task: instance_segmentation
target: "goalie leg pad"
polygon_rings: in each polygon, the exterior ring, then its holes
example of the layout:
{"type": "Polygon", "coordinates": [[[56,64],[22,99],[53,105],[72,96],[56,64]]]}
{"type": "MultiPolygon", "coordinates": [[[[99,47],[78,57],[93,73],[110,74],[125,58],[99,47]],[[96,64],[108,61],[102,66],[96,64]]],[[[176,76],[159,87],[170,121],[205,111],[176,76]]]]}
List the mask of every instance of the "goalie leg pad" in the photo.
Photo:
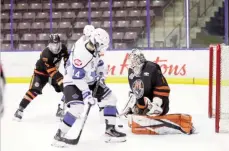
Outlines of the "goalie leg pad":
{"type": "Polygon", "coordinates": [[[136,115],[132,115],[131,119],[131,125],[132,133],[139,134],[161,135],[168,134],[192,134],[193,130],[192,118],[190,115],[184,114],[169,114],[162,116],[158,116],[152,117],[136,115]]]}

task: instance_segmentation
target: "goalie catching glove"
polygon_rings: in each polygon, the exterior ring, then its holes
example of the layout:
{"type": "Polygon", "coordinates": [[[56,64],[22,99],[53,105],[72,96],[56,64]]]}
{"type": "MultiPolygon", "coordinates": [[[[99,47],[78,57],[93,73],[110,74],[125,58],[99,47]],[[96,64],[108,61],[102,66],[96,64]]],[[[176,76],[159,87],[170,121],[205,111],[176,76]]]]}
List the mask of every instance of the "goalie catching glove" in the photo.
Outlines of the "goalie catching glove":
{"type": "Polygon", "coordinates": [[[150,116],[156,116],[161,115],[163,111],[162,107],[163,101],[162,99],[158,97],[154,97],[151,103],[150,98],[144,97],[144,101],[145,105],[143,106],[138,104],[137,101],[136,97],[133,92],[129,92],[129,99],[123,110],[122,114],[119,115],[124,115],[126,118],[128,114],[142,114],[150,116]]]}
{"type": "Polygon", "coordinates": [[[147,103],[147,109],[149,110],[146,114],[146,115],[151,116],[156,116],[161,115],[163,111],[162,107],[161,107],[163,103],[162,99],[158,97],[154,97],[153,100],[153,102],[152,102],[148,99],[150,98],[144,97],[144,101],[146,105],[147,103]]]}

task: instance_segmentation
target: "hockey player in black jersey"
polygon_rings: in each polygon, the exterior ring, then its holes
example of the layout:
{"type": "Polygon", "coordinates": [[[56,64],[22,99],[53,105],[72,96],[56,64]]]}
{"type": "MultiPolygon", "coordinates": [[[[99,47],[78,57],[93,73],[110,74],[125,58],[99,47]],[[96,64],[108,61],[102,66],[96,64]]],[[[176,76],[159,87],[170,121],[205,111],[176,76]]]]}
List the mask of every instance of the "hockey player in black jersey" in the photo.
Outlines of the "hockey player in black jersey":
{"type": "Polygon", "coordinates": [[[4,105],[3,100],[4,102],[3,98],[4,100],[4,91],[5,83],[6,83],[3,71],[1,64],[0,62],[0,117],[2,117],[4,112],[4,105]]]}
{"type": "MultiPolygon", "coordinates": [[[[63,76],[58,70],[60,63],[63,57],[64,63],[65,64],[68,59],[69,56],[68,51],[66,45],[62,44],[60,40],[60,38],[58,34],[51,34],[48,46],[41,52],[40,57],[37,61],[35,67],[33,75],[30,84],[29,88],[19,105],[19,108],[14,115],[16,120],[21,120],[23,115],[24,110],[37,95],[41,95],[44,87],[47,83],[50,83],[54,88],[56,92],[63,92],[63,76]]],[[[58,105],[58,107],[57,116],[60,109],[58,105]]]]}
{"type": "Polygon", "coordinates": [[[124,114],[132,113],[142,115],[154,116],[157,115],[165,115],[169,110],[169,97],[170,89],[167,82],[165,78],[161,72],[161,69],[159,65],[153,62],[146,60],[145,57],[141,51],[137,49],[133,49],[129,56],[130,67],[128,70],[128,79],[131,90],[129,97],[130,97],[128,102],[124,109],[124,114]]]}

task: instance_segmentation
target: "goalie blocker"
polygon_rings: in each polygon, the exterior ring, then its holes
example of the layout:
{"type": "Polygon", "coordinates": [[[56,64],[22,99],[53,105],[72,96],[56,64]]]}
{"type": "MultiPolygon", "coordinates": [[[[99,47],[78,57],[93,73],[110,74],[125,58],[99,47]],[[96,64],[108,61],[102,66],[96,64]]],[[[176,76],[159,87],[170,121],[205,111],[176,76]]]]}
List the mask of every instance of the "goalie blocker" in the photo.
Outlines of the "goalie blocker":
{"type": "Polygon", "coordinates": [[[192,118],[190,115],[186,114],[169,114],[162,116],[152,116],[136,115],[132,114],[134,115],[128,115],[128,124],[131,129],[132,133],[139,134],[161,135],[168,134],[191,134],[194,132],[194,128],[192,122],[192,118]]]}

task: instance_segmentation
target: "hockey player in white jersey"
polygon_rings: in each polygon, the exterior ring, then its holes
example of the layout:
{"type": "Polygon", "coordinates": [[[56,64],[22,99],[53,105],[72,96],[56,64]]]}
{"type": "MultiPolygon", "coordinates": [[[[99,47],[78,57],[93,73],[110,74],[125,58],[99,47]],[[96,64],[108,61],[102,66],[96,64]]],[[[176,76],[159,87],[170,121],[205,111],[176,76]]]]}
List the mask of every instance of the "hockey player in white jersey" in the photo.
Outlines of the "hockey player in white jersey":
{"type": "Polygon", "coordinates": [[[95,98],[93,98],[92,94],[97,82],[99,76],[104,76],[104,63],[99,57],[99,53],[106,50],[109,45],[109,36],[107,32],[100,28],[96,28],[92,33],[89,39],[81,38],[75,43],[72,49],[66,68],[66,72],[64,78],[64,92],[66,103],[71,106],[66,113],[63,120],[60,125],[55,136],[54,135],[55,142],[51,145],[57,146],[61,146],[61,144],[65,143],[65,134],[66,134],[84,111],[84,104],[88,103],[92,105],[96,104],[96,100],[100,108],[103,109],[105,122],[106,126],[105,133],[105,142],[122,142],[126,141],[126,134],[118,131],[115,129],[116,121],[116,104],[117,100],[115,95],[112,92],[105,84],[103,78],[99,78],[100,82],[95,98]]]}
{"type": "MultiPolygon", "coordinates": [[[[65,103],[59,103],[58,108],[56,115],[58,118],[59,116],[61,121],[63,120],[63,116],[65,115],[66,110],[68,107],[65,102],[65,97],[64,95],[63,95],[60,102],[64,102],[65,103]]],[[[84,41],[89,39],[92,33],[95,29],[93,25],[86,25],[83,30],[83,36],[80,37],[84,40],[84,41]]]]}

